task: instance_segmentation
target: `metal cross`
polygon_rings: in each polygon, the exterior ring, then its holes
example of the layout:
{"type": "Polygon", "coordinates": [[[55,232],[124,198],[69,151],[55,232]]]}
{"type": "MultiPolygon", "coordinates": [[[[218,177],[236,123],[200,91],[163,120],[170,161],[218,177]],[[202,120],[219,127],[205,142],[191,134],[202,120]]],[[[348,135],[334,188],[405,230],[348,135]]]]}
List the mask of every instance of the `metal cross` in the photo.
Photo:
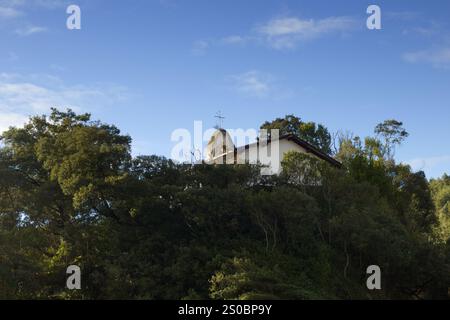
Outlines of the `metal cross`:
{"type": "Polygon", "coordinates": [[[222,114],[220,110],[219,110],[214,117],[217,119],[217,125],[215,125],[219,128],[217,129],[222,129],[223,125],[223,121],[225,118],[222,114]]]}

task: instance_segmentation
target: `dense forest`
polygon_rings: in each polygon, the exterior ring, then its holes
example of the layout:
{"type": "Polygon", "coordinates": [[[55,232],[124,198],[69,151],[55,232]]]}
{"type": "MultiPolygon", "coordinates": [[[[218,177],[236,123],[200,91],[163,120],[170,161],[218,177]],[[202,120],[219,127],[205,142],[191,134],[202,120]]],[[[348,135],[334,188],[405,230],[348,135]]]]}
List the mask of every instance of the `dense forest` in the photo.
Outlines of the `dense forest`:
{"type": "Polygon", "coordinates": [[[305,154],[289,153],[283,161],[283,173],[278,176],[260,176],[260,167],[249,165],[201,165],[179,164],[159,156],[131,156],[131,138],[114,126],[90,119],[90,115],[53,109],[50,116],[32,117],[23,128],[11,128],[2,134],[0,152],[0,298],[5,299],[447,299],[450,280],[450,176],[444,175],[441,179],[427,180],[423,172],[413,172],[410,167],[395,161],[395,147],[407,141],[408,134],[400,121],[388,120],[376,126],[372,137],[361,138],[349,133],[331,135],[326,127],[291,115],[264,123],[261,127],[295,134],[342,162],[340,169],[305,154]],[[77,264],[82,269],[82,290],[66,289],[66,267],[77,264]],[[366,268],[370,265],[381,266],[382,290],[368,290],[366,268]]]}

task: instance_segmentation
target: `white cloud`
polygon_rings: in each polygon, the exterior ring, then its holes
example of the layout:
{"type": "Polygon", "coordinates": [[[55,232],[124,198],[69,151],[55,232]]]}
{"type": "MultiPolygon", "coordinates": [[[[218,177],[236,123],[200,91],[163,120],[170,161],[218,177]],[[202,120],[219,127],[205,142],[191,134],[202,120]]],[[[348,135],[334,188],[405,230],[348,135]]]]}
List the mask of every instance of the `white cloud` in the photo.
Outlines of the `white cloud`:
{"type": "Polygon", "coordinates": [[[243,44],[245,43],[247,39],[241,36],[237,35],[232,35],[234,36],[228,36],[221,39],[220,42],[221,44],[230,45],[239,44],[243,44]]]}
{"type": "Polygon", "coordinates": [[[10,74],[4,73],[0,75],[0,132],[12,125],[17,125],[23,122],[28,116],[33,115],[47,113],[51,107],[56,107],[61,109],[70,108],[77,111],[90,110],[103,107],[110,106],[118,102],[123,102],[129,98],[128,91],[124,87],[108,84],[100,84],[88,87],[79,85],[73,86],[69,86],[63,83],[59,78],[49,75],[29,75],[25,76],[18,74],[10,74]]]}
{"type": "Polygon", "coordinates": [[[22,36],[27,36],[32,35],[37,33],[41,33],[47,31],[47,29],[46,27],[34,26],[28,26],[26,27],[17,29],[16,32],[18,34],[22,36]]]}
{"type": "Polygon", "coordinates": [[[58,8],[69,4],[70,0],[0,0],[0,6],[7,7],[17,8],[22,7],[29,7],[33,6],[38,7],[42,7],[50,9],[58,8]]]}
{"type": "MultiPolygon", "coordinates": [[[[52,9],[60,8],[66,6],[67,6],[72,3],[73,3],[73,1],[65,0],[33,0],[31,1],[27,0],[27,4],[28,3],[30,2],[36,6],[45,7],[43,8],[52,9]]],[[[19,0],[17,1],[21,1],[23,0],[19,0]]]]}
{"type": "Polygon", "coordinates": [[[0,6],[13,7],[20,6],[24,4],[25,4],[25,0],[0,0],[0,6]]]}
{"type": "Polygon", "coordinates": [[[397,20],[407,20],[405,21],[415,20],[421,15],[419,12],[411,11],[389,11],[384,13],[384,16],[388,18],[388,19],[397,20]]]}
{"type": "Polygon", "coordinates": [[[426,19],[428,20],[417,22],[416,23],[420,23],[420,25],[415,25],[412,23],[408,23],[402,33],[403,35],[414,36],[419,36],[432,39],[433,38],[439,39],[447,33],[445,24],[439,21],[426,19]]]}
{"type": "Polygon", "coordinates": [[[205,40],[201,40],[194,42],[194,43],[192,47],[191,52],[193,55],[200,56],[205,54],[207,49],[209,48],[209,42],[205,40]]]}
{"type": "Polygon", "coordinates": [[[274,18],[264,25],[257,28],[257,32],[264,37],[267,42],[273,47],[277,49],[293,48],[300,42],[306,40],[317,38],[326,34],[338,32],[343,32],[351,29],[355,25],[355,21],[349,17],[330,17],[318,20],[312,19],[307,20],[294,17],[287,17],[283,18],[274,18]]]}
{"type": "Polygon", "coordinates": [[[4,131],[6,131],[9,127],[14,126],[16,127],[21,126],[26,122],[27,118],[26,116],[17,113],[13,113],[1,112],[0,110],[0,134],[4,131]]]}
{"type": "Polygon", "coordinates": [[[230,84],[229,88],[234,91],[246,97],[264,99],[266,98],[277,101],[293,98],[296,94],[291,89],[284,87],[276,77],[268,73],[254,70],[243,73],[227,76],[226,81],[230,84]]]}
{"type": "Polygon", "coordinates": [[[48,30],[44,27],[38,26],[33,26],[30,21],[27,14],[29,10],[50,10],[59,9],[69,4],[69,0],[0,0],[0,26],[2,29],[11,30],[17,34],[23,36],[27,36],[48,30]]]}
{"type": "Polygon", "coordinates": [[[450,46],[445,48],[434,49],[412,52],[406,53],[402,56],[404,60],[410,63],[424,63],[431,64],[433,67],[446,69],[450,69],[450,46]]]}
{"type": "Polygon", "coordinates": [[[241,74],[229,76],[228,79],[233,82],[233,88],[240,93],[249,96],[262,98],[267,96],[272,91],[273,77],[269,74],[263,73],[259,71],[254,70],[247,72],[241,74]]]}
{"type": "Polygon", "coordinates": [[[432,25],[431,26],[423,27],[416,27],[411,30],[416,34],[418,34],[425,37],[430,37],[435,35],[439,35],[441,32],[441,31],[439,27],[436,23],[432,23],[432,25]]]}
{"type": "Polygon", "coordinates": [[[201,40],[194,43],[194,48],[192,52],[198,55],[203,55],[208,48],[221,45],[230,45],[259,44],[263,43],[277,49],[291,49],[296,47],[300,42],[316,38],[333,33],[351,31],[357,24],[356,20],[350,17],[341,16],[339,17],[329,17],[322,19],[302,19],[295,17],[274,18],[266,23],[255,28],[246,34],[242,35],[236,34],[210,40],[201,40]]]}
{"type": "Polygon", "coordinates": [[[50,68],[53,70],[57,72],[63,72],[67,71],[67,68],[63,66],[56,64],[52,64],[51,63],[50,68]]]}
{"type": "Polygon", "coordinates": [[[274,19],[270,21],[265,25],[259,28],[259,31],[264,34],[270,36],[278,36],[285,35],[302,33],[307,34],[314,26],[314,20],[301,20],[297,18],[280,18],[278,19],[274,19]]]}
{"type": "Polygon", "coordinates": [[[178,8],[178,2],[177,4],[176,0],[159,0],[159,4],[164,7],[169,9],[173,9],[178,8]]]}
{"type": "Polygon", "coordinates": [[[22,13],[18,10],[15,9],[11,7],[1,7],[0,5],[0,19],[5,18],[15,18],[21,15],[22,13]]]}
{"type": "Polygon", "coordinates": [[[191,49],[191,53],[196,56],[202,56],[207,53],[208,49],[220,46],[229,45],[242,45],[248,42],[251,39],[248,37],[244,37],[237,35],[234,35],[221,38],[204,40],[199,40],[194,42],[191,49]]]}
{"type": "Polygon", "coordinates": [[[419,158],[408,161],[407,162],[412,168],[413,170],[418,171],[418,170],[429,171],[435,168],[444,165],[448,165],[450,168],[450,155],[445,155],[441,156],[432,157],[424,158],[419,158]]]}

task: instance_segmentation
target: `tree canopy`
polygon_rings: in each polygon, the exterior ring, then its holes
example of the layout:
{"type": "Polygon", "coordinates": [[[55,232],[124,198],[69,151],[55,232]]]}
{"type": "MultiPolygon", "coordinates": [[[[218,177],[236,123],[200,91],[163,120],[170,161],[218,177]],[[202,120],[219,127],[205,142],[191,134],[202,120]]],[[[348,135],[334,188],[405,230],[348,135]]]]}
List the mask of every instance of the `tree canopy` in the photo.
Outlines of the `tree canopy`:
{"type": "MultiPolygon", "coordinates": [[[[391,136],[382,141],[375,137],[341,139],[337,156],[344,163],[341,170],[307,154],[289,153],[283,160],[283,172],[280,176],[262,177],[257,165],[195,165],[179,164],[160,156],[131,157],[130,149],[131,139],[114,126],[91,120],[89,114],[79,115],[70,110],[64,112],[54,109],[49,117],[34,117],[22,128],[12,128],[1,135],[3,145],[0,149],[0,299],[366,299],[446,299],[450,283],[450,233],[449,229],[450,177],[428,181],[422,172],[413,172],[409,166],[397,163],[380,151],[386,143],[402,142],[391,136]],[[377,264],[382,269],[382,290],[369,291],[366,286],[366,267],[377,264]],[[66,289],[66,267],[77,264],[82,270],[82,291],[66,289]]],[[[301,136],[328,153],[330,135],[325,127],[301,122],[298,117],[288,116],[261,127],[276,127],[301,136]]]]}
{"type": "Polygon", "coordinates": [[[278,118],[272,121],[268,121],[261,125],[261,129],[280,129],[280,135],[292,134],[309,143],[321,151],[329,155],[331,154],[331,136],[327,128],[321,124],[317,124],[314,122],[305,122],[300,118],[294,115],[287,115],[283,118],[278,118]]]}

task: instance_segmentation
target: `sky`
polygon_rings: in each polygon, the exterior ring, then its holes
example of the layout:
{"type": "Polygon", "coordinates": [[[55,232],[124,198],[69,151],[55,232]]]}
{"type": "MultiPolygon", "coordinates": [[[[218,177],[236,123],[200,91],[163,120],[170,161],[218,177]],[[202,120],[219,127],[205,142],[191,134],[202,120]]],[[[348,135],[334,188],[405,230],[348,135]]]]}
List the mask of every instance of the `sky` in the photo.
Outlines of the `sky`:
{"type": "Polygon", "coordinates": [[[71,108],[79,112],[90,112],[95,119],[114,124],[133,138],[133,154],[155,154],[169,156],[176,142],[170,140],[174,130],[181,128],[194,131],[194,121],[202,121],[205,130],[216,125],[215,115],[219,109],[225,117],[223,128],[259,128],[262,122],[293,113],[305,120],[324,124],[332,132],[349,132],[362,137],[372,134],[377,123],[393,118],[402,121],[410,136],[397,151],[396,158],[418,170],[424,170],[429,178],[438,177],[450,170],[450,1],[400,0],[395,1],[329,0],[302,1],[212,0],[0,0],[0,131],[23,124],[29,115],[48,114],[50,107],[71,108]],[[381,30],[369,30],[366,25],[367,7],[373,3],[381,8],[381,30]],[[68,30],[66,8],[73,3],[81,8],[81,30],[68,30]]]}

